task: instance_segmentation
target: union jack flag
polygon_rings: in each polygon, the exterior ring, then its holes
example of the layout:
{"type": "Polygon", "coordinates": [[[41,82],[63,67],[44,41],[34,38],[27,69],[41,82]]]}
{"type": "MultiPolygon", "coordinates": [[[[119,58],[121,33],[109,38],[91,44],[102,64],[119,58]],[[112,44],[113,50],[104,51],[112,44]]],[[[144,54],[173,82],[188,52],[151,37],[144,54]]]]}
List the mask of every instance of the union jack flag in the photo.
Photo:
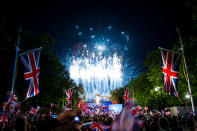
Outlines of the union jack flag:
{"type": "Polygon", "coordinates": [[[124,90],[124,96],[123,97],[125,101],[126,104],[128,101],[128,100],[132,99],[129,97],[130,93],[127,88],[125,92],[124,90]]]}
{"type": "Polygon", "coordinates": [[[109,131],[111,126],[104,125],[103,123],[98,123],[90,122],[88,123],[82,124],[88,126],[91,130],[96,131],[109,131]]]}
{"type": "Polygon", "coordinates": [[[3,101],[2,114],[0,119],[5,122],[8,116],[8,118],[9,118],[11,114],[16,114],[19,109],[20,105],[18,103],[16,95],[13,94],[9,92],[8,91],[7,96],[4,102],[3,101]]]}
{"type": "Polygon", "coordinates": [[[9,107],[10,111],[11,114],[15,114],[18,113],[20,106],[18,102],[17,97],[16,95],[12,94],[11,96],[10,103],[9,107]]]}
{"type": "Polygon", "coordinates": [[[7,95],[3,103],[3,105],[2,109],[6,111],[7,110],[9,110],[10,103],[12,99],[12,93],[11,92],[7,92],[7,95]]]}
{"type": "Polygon", "coordinates": [[[136,108],[138,111],[143,109],[142,108],[141,106],[137,106],[136,108]]]}
{"type": "Polygon", "coordinates": [[[114,119],[116,115],[116,113],[111,111],[108,111],[108,116],[114,119]]]}
{"type": "Polygon", "coordinates": [[[145,107],[144,110],[146,111],[150,108],[147,107],[145,107]]]}
{"type": "Polygon", "coordinates": [[[169,95],[175,96],[178,97],[178,86],[177,88],[179,73],[179,66],[180,58],[180,54],[171,52],[172,51],[168,51],[161,49],[160,48],[162,59],[162,70],[164,82],[163,91],[167,93],[169,95]]]}
{"type": "Polygon", "coordinates": [[[24,66],[24,77],[26,81],[28,88],[27,94],[26,97],[27,98],[37,95],[39,92],[39,79],[40,69],[39,65],[40,55],[40,50],[38,49],[28,53],[20,54],[21,59],[24,66]]]}
{"type": "Polygon", "coordinates": [[[30,114],[33,114],[31,115],[35,114],[39,111],[40,107],[41,106],[36,106],[38,107],[33,108],[35,107],[31,107],[30,112],[30,114]]]}
{"type": "Polygon", "coordinates": [[[57,105],[52,103],[51,104],[51,108],[52,108],[57,105]]]}
{"type": "Polygon", "coordinates": [[[12,103],[16,103],[17,101],[17,96],[16,95],[12,95],[11,97],[11,101],[12,103]]]}
{"type": "Polygon", "coordinates": [[[6,111],[2,111],[1,113],[1,117],[0,122],[3,122],[7,124],[8,122],[7,115],[6,111]]]}
{"type": "Polygon", "coordinates": [[[66,99],[69,103],[72,99],[72,89],[70,89],[67,91],[65,90],[66,97],[68,97],[66,99]]]}
{"type": "Polygon", "coordinates": [[[135,103],[133,103],[133,100],[129,100],[120,113],[113,122],[112,125],[112,129],[110,130],[117,131],[131,131],[135,130],[140,127],[142,127],[142,121],[137,118],[138,116],[137,109],[134,107],[135,103]]]}
{"type": "Polygon", "coordinates": [[[5,101],[4,103],[3,101],[3,108],[1,109],[6,110],[8,109],[6,108],[10,108],[9,107],[10,102],[9,101],[5,101]]]}
{"type": "Polygon", "coordinates": [[[80,98],[79,100],[78,107],[81,111],[82,108],[82,104],[80,98]]]}
{"type": "MultiPolygon", "coordinates": [[[[117,98],[116,98],[112,104],[117,104],[117,98]]],[[[124,96],[123,97],[124,99],[124,96]]]]}
{"type": "Polygon", "coordinates": [[[8,122],[8,118],[9,114],[10,103],[12,94],[9,92],[8,91],[7,96],[4,102],[3,103],[2,112],[0,112],[1,116],[0,114],[0,122],[4,122],[7,126],[8,122]]]}

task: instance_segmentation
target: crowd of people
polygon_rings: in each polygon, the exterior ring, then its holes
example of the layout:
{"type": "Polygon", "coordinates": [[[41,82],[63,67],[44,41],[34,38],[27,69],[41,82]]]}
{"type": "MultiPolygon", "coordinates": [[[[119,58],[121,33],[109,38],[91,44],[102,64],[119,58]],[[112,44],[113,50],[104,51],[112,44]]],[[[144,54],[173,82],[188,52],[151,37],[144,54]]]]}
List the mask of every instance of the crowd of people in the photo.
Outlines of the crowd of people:
{"type": "MultiPolygon", "coordinates": [[[[8,121],[8,123],[4,123],[2,122],[0,123],[1,131],[52,131],[50,130],[59,131],[88,131],[93,129],[95,128],[91,128],[92,124],[96,124],[101,123],[100,125],[108,125],[108,129],[107,127],[106,130],[112,130],[113,123],[116,118],[117,120],[119,116],[118,114],[113,118],[106,114],[98,115],[82,115],[81,111],[79,110],[67,110],[62,113],[58,114],[56,118],[54,118],[49,114],[41,114],[37,113],[37,114],[24,113],[17,114],[14,120],[15,121],[8,121]],[[76,122],[75,118],[77,115],[79,118],[76,122]]],[[[162,114],[158,113],[146,113],[144,114],[139,114],[137,115],[138,121],[142,121],[142,126],[135,126],[135,122],[132,129],[134,130],[145,131],[193,131],[197,130],[197,116],[187,113],[187,114],[175,116],[162,114]]],[[[120,130],[122,129],[124,128],[120,128],[120,130]]],[[[97,128],[96,126],[95,129],[97,128]]]]}
{"type": "Polygon", "coordinates": [[[73,110],[70,105],[70,108],[65,108],[61,113],[57,114],[51,111],[47,114],[42,114],[39,112],[40,108],[39,106],[30,108],[30,111],[24,112],[20,111],[20,107],[15,96],[11,95],[3,104],[3,109],[0,115],[0,130],[3,131],[84,131],[95,130],[102,131],[106,130],[119,131],[134,131],[132,130],[147,131],[197,131],[197,117],[195,113],[189,112],[182,114],[178,113],[176,116],[171,114],[168,110],[164,109],[162,112],[149,110],[148,107],[143,108],[136,105],[135,101],[129,100],[122,108],[121,112],[117,112],[116,110],[109,110],[108,106],[85,104],[83,106],[80,104],[78,105],[79,109],[77,110],[73,110]]]}

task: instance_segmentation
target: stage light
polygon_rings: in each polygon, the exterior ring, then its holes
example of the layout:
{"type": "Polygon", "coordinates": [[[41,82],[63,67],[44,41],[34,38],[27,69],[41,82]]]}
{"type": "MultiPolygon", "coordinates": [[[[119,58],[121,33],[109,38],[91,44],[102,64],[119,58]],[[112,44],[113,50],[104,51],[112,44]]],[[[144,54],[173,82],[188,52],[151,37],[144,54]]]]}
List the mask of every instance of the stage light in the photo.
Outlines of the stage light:
{"type": "Polygon", "coordinates": [[[96,96],[96,104],[99,105],[100,104],[100,100],[99,96],[96,96]]]}

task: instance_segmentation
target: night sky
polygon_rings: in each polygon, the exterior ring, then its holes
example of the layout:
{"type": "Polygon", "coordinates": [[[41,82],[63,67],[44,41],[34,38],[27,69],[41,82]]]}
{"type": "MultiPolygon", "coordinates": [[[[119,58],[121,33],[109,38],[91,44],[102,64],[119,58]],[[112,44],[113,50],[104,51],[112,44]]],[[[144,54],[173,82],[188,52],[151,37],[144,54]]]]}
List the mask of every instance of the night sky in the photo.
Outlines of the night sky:
{"type": "Polygon", "coordinates": [[[148,51],[156,49],[160,46],[169,49],[172,45],[172,44],[178,40],[176,29],[177,25],[181,27],[184,36],[190,34],[191,24],[191,15],[189,11],[186,7],[186,1],[177,0],[171,1],[149,1],[149,0],[145,2],[133,2],[123,1],[125,2],[117,1],[118,2],[113,1],[103,2],[105,1],[93,2],[76,2],[78,1],[70,2],[49,2],[51,1],[43,2],[16,2],[11,4],[9,3],[1,4],[1,12],[7,16],[10,23],[10,29],[15,33],[17,25],[22,25],[23,29],[31,29],[34,35],[38,37],[41,32],[49,32],[51,36],[55,38],[55,45],[53,45],[56,54],[60,57],[64,57],[67,48],[71,47],[75,43],[78,38],[75,26],[79,24],[80,30],[84,35],[91,27],[101,32],[109,27],[107,26],[112,26],[113,28],[112,32],[118,32],[125,31],[131,37],[127,45],[129,53],[128,57],[132,58],[137,57],[137,59],[144,60],[148,51]]]}

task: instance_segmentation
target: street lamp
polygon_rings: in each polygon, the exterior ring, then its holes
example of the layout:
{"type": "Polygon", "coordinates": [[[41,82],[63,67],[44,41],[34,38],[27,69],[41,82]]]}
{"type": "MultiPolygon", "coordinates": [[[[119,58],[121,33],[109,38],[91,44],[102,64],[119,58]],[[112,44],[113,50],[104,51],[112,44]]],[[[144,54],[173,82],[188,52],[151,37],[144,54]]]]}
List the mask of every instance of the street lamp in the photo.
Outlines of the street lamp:
{"type": "Polygon", "coordinates": [[[186,108],[185,107],[189,101],[189,100],[191,97],[192,96],[188,93],[185,95],[186,101],[184,104],[184,111],[186,114],[186,108]]]}
{"type": "Polygon", "coordinates": [[[187,93],[185,97],[188,99],[191,97],[190,94],[187,93]]]}
{"type": "Polygon", "coordinates": [[[160,87],[155,87],[154,89],[157,93],[159,91],[160,87]]]}

